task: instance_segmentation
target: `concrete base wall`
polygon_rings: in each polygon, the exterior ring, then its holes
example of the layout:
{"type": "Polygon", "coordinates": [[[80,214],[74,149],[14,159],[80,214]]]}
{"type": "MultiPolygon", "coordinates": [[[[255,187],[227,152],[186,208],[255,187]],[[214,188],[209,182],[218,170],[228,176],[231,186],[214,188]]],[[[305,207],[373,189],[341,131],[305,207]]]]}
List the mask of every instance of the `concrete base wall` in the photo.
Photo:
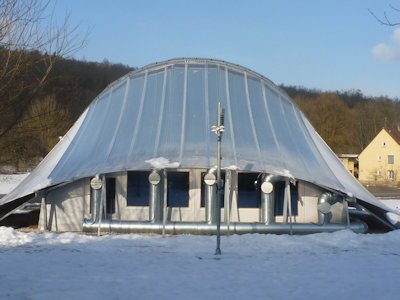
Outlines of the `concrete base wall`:
{"type": "MultiPolygon", "coordinates": [[[[89,179],[81,179],[51,191],[50,190],[46,197],[47,221],[47,230],[62,232],[69,231],[82,231],[83,222],[85,218],[90,218],[89,208],[90,198],[90,190],[89,179]]],[[[43,227],[42,218],[39,218],[39,228],[43,227]]]]}
{"type": "MultiPolygon", "coordinates": [[[[47,228],[52,231],[82,231],[84,219],[90,219],[90,196],[91,190],[89,177],[60,187],[49,192],[46,199],[47,215],[47,228]]],[[[201,174],[207,170],[181,170],[189,173],[189,207],[167,207],[167,222],[205,222],[205,208],[201,206],[201,174]]],[[[225,208],[221,208],[221,222],[225,222],[229,219],[231,223],[237,222],[252,223],[260,222],[260,208],[237,208],[238,192],[236,179],[237,175],[236,171],[227,170],[225,178],[225,208]]],[[[115,195],[115,213],[106,217],[114,220],[131,221],[149,221],[149,207],[127,206],[127,172],[121,172],[107,176],[116,178],[115,195]]],[[[300,181],[295,187],[298,191],[298,214],[292,216],[292,223],[318,223],[318,197],[325,191],[314,185],[300,181]]],[[[332,206],[330,219],[331,223],[343,223],[345,219],[344,208],[340,202],[332,206]]],[[[283,216],[276,216],[274,220],[278,223],[284,222],[283,216]]]]}

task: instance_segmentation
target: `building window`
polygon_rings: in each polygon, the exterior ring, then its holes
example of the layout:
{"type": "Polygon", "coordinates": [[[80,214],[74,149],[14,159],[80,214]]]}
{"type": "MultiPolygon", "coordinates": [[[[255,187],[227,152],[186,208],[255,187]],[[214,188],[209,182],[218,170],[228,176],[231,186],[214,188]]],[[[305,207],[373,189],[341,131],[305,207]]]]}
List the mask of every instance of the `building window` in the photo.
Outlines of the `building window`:
{"type": "Polygon", "coordinates": [[[394,180],[395,179],[395,175],[393,170],[389,170],[388,173],[388,179],[390,180],[394,180]]]}
{"type": "Polygon", "coordinates": [[[388,155],[388,164],[394,164],[394,155],[388,155]]]}
{"type": "MultiPolygon", "coordinates": [[[[282,181],[278,181],[280,182],[275,183],[274,187],[275,193],[275,215],[278,216],[283,216],[284,205],[284,201],[285,187],[286,183],[282,181]]],[[[291,184],[290,185],[291,197],[291,201],[292,215],[296,216],[297,214],[298,216],[298,191],[297,187],[291,184]]]]}
{"type": "Polygon", "coordinates": [[[381,158],[380,154],[378,157],[377,155],[377,161],[379,161],[380,162],[382,158],[381,158]]]}
{"type": "Polygon", "coordinates": [[[149,171],[135,171],[131,172],[128,172],[127,193],[127,206],[149,206],[149,194],[150,184],[148,180],[148,177],[150,173],[149,171]]]}
{"type": "Polygon", "coordinates": [[[167,197],[167,203],[168,207],[189,207],[189,172],[168,172],[167,175],[168,184],[167,197]]]}
{"type": "Polygon", "coordinates": [[[116,186],[116,179],[114,178],[107,178],[106,181],[106,213],[109,214],[114,214],[115,212],[115,206],[116,186]]]}
{"type": "Polygon", "coordinates": [[[376,173],[377,176],[381,176],[381,171],[379,170],[377,170],[376,173]]]}
{"type": "MultiPolygon", "coordinates": [[[[207,185],[205,184],[204,179],[206,172],[202,172],[201,175],[201,206],[202,208],[205,207],[205,197],[207,185]]],[[[224,208],[224,196],[225,188],[224,190],[225,180],[225,172],[222,172],[221,170],[221,179],[223,183],[223,186],[221,192],[221,200],[220,207],[223,208],[224,208]]]]}
{"type": "Polygon", "coordinates": [[[384,140],[381,145],[382,145],[382,148],[385,148],[386,146],[386,142],[384,140]]]}
{"type": "Polygon", "coordinates": [[[257,181],[258,173],[238,173],[238,208],[260,208],[260,196],[258,195],[255,182],[257,181]]]}

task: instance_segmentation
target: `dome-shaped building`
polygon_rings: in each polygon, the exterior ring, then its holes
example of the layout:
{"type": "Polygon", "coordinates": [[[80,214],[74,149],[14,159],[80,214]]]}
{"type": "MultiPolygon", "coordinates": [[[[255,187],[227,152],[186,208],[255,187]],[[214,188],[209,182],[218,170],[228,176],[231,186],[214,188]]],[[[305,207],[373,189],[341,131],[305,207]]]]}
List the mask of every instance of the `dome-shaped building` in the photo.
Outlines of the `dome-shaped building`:
{"type": "Polygon", "coordinates": [[[0,211],[3,216],[33,198],[42,198],[40,226],[57,231],[87,231],[148,232],[191,233],[214,233],[217,212],[215,176],[217,161],[216,134],[210,130],[217,123],[217,105],[219,101],[224,109],[224,130],[222,138],[222,232],[288,232],[301,233],[338,230],[347,227],[359,232],[365,230],[365,224],[353,218],[364,219],[373,215],[377,222],[389,228],[395,228],[385,217],[391,210],[379,202],[350,175],[288,95],[266,78],[256,72],[224,61],[205,59],[174,59],[135,70],[111,84],[94,100],[63,138],[32,173],[13,191],[0,201],[0,211]]]}

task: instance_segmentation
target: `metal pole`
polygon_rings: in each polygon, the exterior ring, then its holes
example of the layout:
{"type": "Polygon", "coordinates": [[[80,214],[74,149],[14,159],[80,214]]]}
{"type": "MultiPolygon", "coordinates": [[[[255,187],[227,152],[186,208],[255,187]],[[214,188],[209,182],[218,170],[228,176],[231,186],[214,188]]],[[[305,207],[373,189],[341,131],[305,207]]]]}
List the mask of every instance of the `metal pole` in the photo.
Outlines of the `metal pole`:
{"type": "MultiPolygon", "coordinates": [[[[224,203],[225,221],[227,225],[228,230],[228,234],[227,234],[229,237],[230,221],[230,216],[231,212],[230,211],[231,207],[230,206],[231,204],[230,197],[225,197],[225,199],[223,199],[224,203]]],[[[232,171],[226,171],[225,178],[225,183],[229,182],[229,186],[231,186],[232,175],[232,171]]],[[[226,192],[226,186],[224,187],[225,191],[225,194],[229,195],[226,192]]]]}
{"type": "Polygon", "coordinates": [[[100,236],[101,234],[101,225],[103,213],[103,210],[106,198],[106,179],[105,175],[102,175],[101,178],[102,184],[101,191],[101,195],[99,208],[98,223],[98,230],[97,235],[100,236]]]}
{"type": "Polygon", "coordinates": [[[46,192],[42,192],[41,197],[41,209],[40,213],[41,219],[41,223],[40,232],[44,232],[47,231],[48,228],[47,223],[47,213],[46,196],[46,192]]]}
{"type": "Polygon", "coordinates": [[[221,151],[221,146],[222,134],[224,130],[224,124],[223,126],[224,120],[223,112],[220,101],[218,102],[217,113],[217,126],[212,126],[212,131],[216,133],[217,137],[217,197],[216,210],[217,231],[216,229],[217,241],[215,255],[221,255],[220,242],[220,236],[221,216],[220,212],[221,202],[221,191],[222,187],[221,176],[221,158],[222,160],[221,151]]]}
{"type": "Polygon", "coordinates": [[[165,236],[165,229],[167,218],[168,211],[167,210],[167,201],[168,193],[167,195],[168,189],[168,185],[167,172],[165,168],[163,171],[163,217],[162,215],[163,219],[162,236],[165,236]]]}
{"type": "Polygon", "coordinates": [[[290,235],[293,235],[292,224],[292,212],[291,195],[291,189],[289,179],[286,179],[285,186],[286,187],[285,192],[285,196],[287,200],[289,215],[290,233],[290,235]]]}
{"type": "Polygon", "coordinates": [[[221,216],[220,212],[221,202],[221,162],[220,163],[221,157],[221,136],[222,135],[218,134],[217,145],[217,209],[216,213],[217,219],[217,243],[215,255],[219,255],[221,254],[220,243],[220,234],[221,216]]]}
{"type": "Polygon", "coordinates": [[[349,214],[348,203],[346,199],[344,199],[343,202],[343,208],[345,211],[346,223],[348,228],[350,228],[350,218],[349,214]]]}

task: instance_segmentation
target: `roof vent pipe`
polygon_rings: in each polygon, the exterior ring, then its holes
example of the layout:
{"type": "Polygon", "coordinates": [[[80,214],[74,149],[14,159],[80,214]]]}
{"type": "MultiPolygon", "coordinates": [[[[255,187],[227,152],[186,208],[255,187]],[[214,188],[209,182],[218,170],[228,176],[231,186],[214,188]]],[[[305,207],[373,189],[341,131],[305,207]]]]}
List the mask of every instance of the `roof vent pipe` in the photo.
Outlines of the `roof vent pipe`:
{"type": "Polygon", "coordinates": [[[165,234],[165,228],[167,220],[167,211],[168,185],[168,178],[166,169],[163,169],[163,188],[162,207],[162,223],[163,221],[162,233],[163,237],[165,234]]]}
{"type": "Polygon", "coordinates": [[[101,190],[103,183],[101,179],[99,174],[96,174],[94,178],[90,181],[90,185],[93,190],[93,193],[91,193],[92,200],[91,203],[91,223],[97,223],[99,220],[100,210],[101,194],[101,190]]]}
{"type": "Polygon", "coordinates": [[[216,169],[214,168],[210,168],[204,177],[205,189],[205,201],[206,223],[209,224],[216,224],[217,210],[216,203],[217,197],[217,186],[216,169]]]}
{"type": "Polygon", "coordinates": [[[329,223],[329,217],[331,206],[331,204],[333,197],[332,193],[326,192],[320,195],[318,199],[318,222],[320,225],[329,223]]]}
{"type": "Polygon", "coordinates": [[[262,175],[261,184],[261,223],[268,224],[275,224],[275,200],[274,183],[278,181],[283,181],[285,180],[282,176],[270,174],[270,175],[264,174],[262,175]]]}
{"type": "Polygon", "coordinates": [[[106,197],[107,193],[106,188],[107,188],[106,183],[106,175],[102,174],[100,178],[102,183],[101,186],[100,198],[100,202],[98,206],[99,207],[98,212],[98,230],[97,235],[100,236],[101,234],[101,225],[103,214],[106,215],[106,197]]]}
{"type": "Polygon", "coordinates": [[[163,204],[161,176],[159,170],[153,170],[150,174],[148,178],[150,184],[149,199],[149,221],[152,223],[157,223],[162,222],[163,218],[163,204]]]}

